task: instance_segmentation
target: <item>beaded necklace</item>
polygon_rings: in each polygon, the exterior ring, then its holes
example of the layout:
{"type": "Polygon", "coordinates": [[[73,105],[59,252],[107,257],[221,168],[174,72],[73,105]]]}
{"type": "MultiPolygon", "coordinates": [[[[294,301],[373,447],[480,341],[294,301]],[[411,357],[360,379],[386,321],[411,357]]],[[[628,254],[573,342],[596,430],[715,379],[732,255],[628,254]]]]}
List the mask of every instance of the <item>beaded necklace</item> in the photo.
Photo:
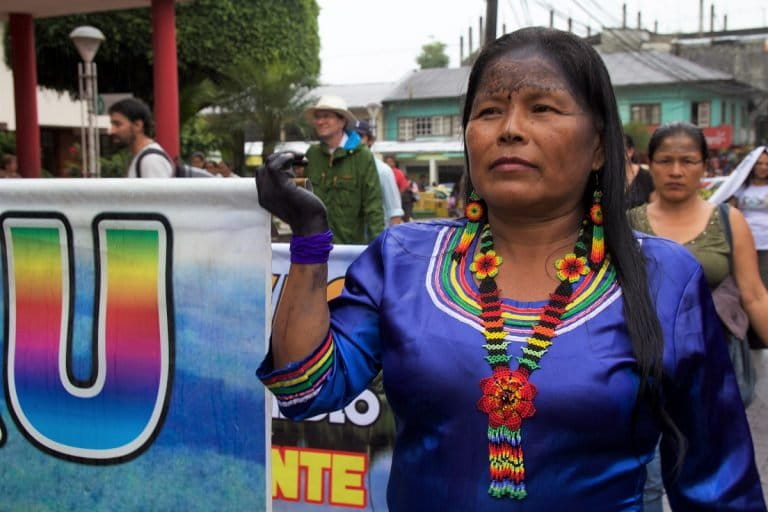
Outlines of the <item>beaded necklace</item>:
{"type": "MultiPolygon", "coordinates": [[[[526,496],[521,427],[523,419],[533,416],[535,412],[533,401],[537,393],[535,385],[530,382],[531,374],[541,367],[539,363],[550,347],[567,306],[573,297],[573,284],[582,277],[598,270],[606,259],[602,223],[601,192],[596,189],[593,198],[593,203],[582,224],[574,250],[555,262],[557,276],[560,281],[522,349],[522,354],[516,357],[518,365],[514,371],[509,364],[514,357],[507,353],[508,344],[501,311],[501,299],[495,279],[503,259],[495,253],[490,225],[485,222],[480,233],[479,250],[469,268],[479,283],[480,315],[487,354],[485,358],[493,374],[479,382],[483,395],[477,403],[478,409],[489,416],[488,435],[491,483],[488,492],[492,497],[522,499],[526,496]]],[[[454,259],[459,260],[466,254],[485,216],[483,202],[475,195],[464,211],[469,221],[453,254],[454,259]]]]}

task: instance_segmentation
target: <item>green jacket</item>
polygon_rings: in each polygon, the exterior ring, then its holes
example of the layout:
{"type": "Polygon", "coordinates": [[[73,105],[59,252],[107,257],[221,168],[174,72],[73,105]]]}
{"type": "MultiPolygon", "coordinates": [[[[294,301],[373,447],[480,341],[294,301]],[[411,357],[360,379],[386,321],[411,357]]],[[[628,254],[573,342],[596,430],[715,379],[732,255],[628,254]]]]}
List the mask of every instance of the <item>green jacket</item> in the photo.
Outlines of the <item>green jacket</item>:
{"type": "Polygon", "coordinates": [[[344,146],[336,149],[332,156],[324,144],[312,145],[306,152],[308,164],[303,175],[310,179],[314,192],[324,203],[328,211],[329,224],[334,236],[334,244],[367,244],[384,229],[382,197],[378,175],[372,155],[357,133],[347,132],[348,138],[344,146]]]}

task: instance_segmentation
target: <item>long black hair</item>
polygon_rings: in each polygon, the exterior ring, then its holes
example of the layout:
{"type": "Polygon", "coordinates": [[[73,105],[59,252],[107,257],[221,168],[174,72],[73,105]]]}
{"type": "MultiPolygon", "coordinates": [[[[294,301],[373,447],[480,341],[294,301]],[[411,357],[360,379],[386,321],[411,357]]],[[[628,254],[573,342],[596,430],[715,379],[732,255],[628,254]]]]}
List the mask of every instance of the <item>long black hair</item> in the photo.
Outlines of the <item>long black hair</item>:
{"type": "MultiPolygon", "coordinates": [[[[573,34],[553,29],[533,27],[518,30],[499,38],[482,49],[470,72],[462,119],[465,134],[478,87],[487,67],[501,57],[514,50],[531,50],[558,67],[575,98],[590,114],[596,131],[599,135],[604,154],[604,165],[597,171],[599,180],[589,179],[583,194],[583,205],[588,208],[598,181],[603,193],[602,202],[606,247],[617,273],[617,279],[622,289],[625,320],[637,365],[640,381],[635,409],[636,414],[641,403],[645,403],[662,423],[668,426],[678,445],[678,466],[684,453],[684,438],[665,409],[661,399],[663,347],[664,343],[660,324],[651,299],[647,278],[645,259],[633,234],[626,213],[625,184],[625,155],[623,131],[610,78],[601,57],[588,43],[573,34]]],[[[466,190],[467,200],[474,188],[467,172],[466,190]]],[[[469,160],[465,142],[465,162],[469,170],[469,160]]]]}

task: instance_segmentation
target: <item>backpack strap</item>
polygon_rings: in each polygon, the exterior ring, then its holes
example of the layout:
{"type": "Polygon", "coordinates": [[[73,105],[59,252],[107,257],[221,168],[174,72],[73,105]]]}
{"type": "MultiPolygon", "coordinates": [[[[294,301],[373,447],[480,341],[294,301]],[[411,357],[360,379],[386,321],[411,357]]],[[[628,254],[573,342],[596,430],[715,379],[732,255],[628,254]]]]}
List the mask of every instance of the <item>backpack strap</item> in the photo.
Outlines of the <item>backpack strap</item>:
{"type": "Polygon", "coordinates": [[[169,157],[166,152],[161,149],[155,148],[148,148],[143,150],[139,156],[136,163],[136,169],[137,177],[141,178],[142,176],[140,164],[144,157],[150,154],[156,154],[164,156],[168,161],[171,165],[173,172],[174,178],[176,174],[176,167],[169,157]]]}
{"type": "Polygon", "coordinates": [[[727,202],[723,202],[717,205],[724,233],[730,249],[728,258],[729,264],[729,268],[732,274],[733,245],[732,234],[729,217],[730,206],[727,202]]]}

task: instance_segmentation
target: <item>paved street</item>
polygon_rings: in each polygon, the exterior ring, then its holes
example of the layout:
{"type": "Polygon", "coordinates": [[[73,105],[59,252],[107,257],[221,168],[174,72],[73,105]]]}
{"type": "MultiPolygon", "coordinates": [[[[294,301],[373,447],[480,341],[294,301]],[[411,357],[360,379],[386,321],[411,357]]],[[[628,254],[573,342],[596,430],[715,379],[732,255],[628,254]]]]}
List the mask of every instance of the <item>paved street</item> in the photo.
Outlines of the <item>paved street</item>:
{"type": "Polygon", "coordinates": [[[761,477],[764,495],[768,497],[768,350],[753,351],[753,357],[758,373],[758,380],[756,388],[756,398],[747,410],[754,443],[757,464],[761,477]]]}

